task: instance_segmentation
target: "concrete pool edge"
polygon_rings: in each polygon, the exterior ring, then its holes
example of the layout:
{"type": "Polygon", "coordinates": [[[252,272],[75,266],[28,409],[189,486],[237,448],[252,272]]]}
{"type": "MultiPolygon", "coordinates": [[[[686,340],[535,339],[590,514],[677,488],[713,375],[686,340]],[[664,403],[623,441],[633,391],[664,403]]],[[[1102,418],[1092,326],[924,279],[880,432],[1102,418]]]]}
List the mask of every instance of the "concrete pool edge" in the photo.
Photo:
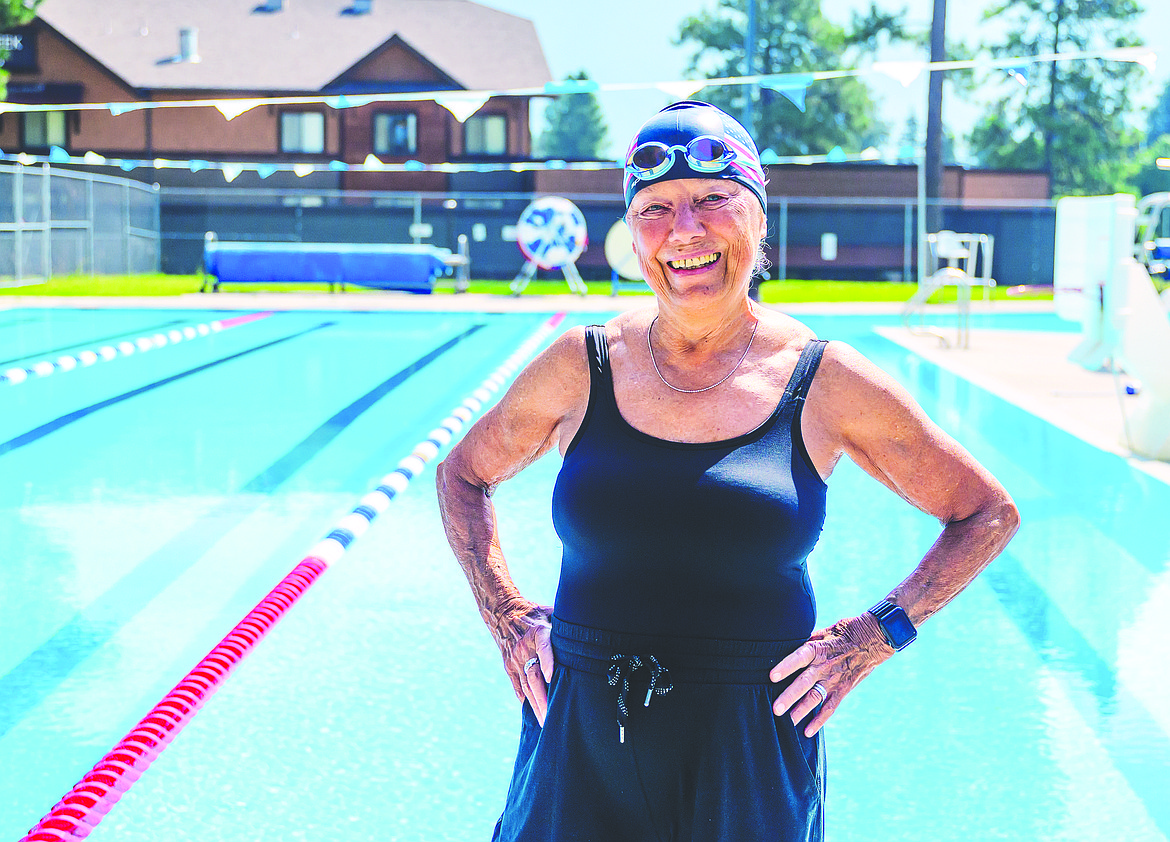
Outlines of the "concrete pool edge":
{"type": "Polygon", "coordinates": [[[876,333],[924,359],[1017,406],[1099,449],[1123,457],[1132,467],[1170,486],[1170,464],[1136,456],[1126,444],[1123,408],[1118,396],[1113,374],[1105,371],[1089,371],[1070,361],[1067,356],[1080,340],[1080,333],[986,329],[971,329],[970,349],[945,348],[934,336],[916,335],[901,327],[875,327],[876,333]]]}

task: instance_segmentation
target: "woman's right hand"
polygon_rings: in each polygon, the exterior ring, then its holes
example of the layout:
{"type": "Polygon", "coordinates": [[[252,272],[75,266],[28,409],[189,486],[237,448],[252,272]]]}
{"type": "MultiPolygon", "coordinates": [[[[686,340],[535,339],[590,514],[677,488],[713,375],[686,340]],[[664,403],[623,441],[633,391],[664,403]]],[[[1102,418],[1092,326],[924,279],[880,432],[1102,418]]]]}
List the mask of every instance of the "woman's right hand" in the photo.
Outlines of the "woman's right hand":
{"type": "Polygon", "coordinates": [[[551,680],[555,664],[551,641],[551,607],[534,606],[520,617],[508,623],[511,633],[496,637],[503,655],[505,667],[518,698],[529,703],[539,724],[543,727],[547,711],[548,699],[548,684],[551,680]]]}

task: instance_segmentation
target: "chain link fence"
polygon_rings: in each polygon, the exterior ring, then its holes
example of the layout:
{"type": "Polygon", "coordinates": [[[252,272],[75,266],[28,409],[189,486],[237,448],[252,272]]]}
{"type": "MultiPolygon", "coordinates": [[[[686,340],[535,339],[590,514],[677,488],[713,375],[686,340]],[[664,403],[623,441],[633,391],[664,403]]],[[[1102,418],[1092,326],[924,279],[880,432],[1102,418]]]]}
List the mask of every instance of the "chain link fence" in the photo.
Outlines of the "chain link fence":
{"type": "Polygon", "coordinates": [[[13,286],[37,283],[59,275],[159,273],[161,265],[159,188],[133,180],[44,166],[0,165],[0,285],[13,286]]]}
{"type": "MultiPolygon", "coordinates": [[[[199,272],[205,235],[212,231],[220,241],[258,241],[336,243],[426,243],[457,251],[460,234],[469,242],[472,277],[511,279],[526,261],[516,244],[515,225],[534,193],[473,193],[419,194],[346,191],[162,188],[163,271],[183,274],[199,272]]],[[[773,279],[803,278],[916,281],[918,256],[917,209],[915,199],[769,197],[767,251],[773,279]],[[833,240],[831,255],[826,249],[826,234],[833,240]]],[[[959,232],[991,235],[996,241],[994,276],[999,284],[1051,284],[1054,261],[1055,208],[1049,201],[940,201],[945,227],[959,232]]],[[[621,196],[566,194],[582,211],[588,227],[588,247],[575,266],[586,279],[610,279],[611,271],[603,249],[607,233],[626,211],[621,196]]],[[[559,271],[542,272],[541,277],[561,278],[559,271]]]]}

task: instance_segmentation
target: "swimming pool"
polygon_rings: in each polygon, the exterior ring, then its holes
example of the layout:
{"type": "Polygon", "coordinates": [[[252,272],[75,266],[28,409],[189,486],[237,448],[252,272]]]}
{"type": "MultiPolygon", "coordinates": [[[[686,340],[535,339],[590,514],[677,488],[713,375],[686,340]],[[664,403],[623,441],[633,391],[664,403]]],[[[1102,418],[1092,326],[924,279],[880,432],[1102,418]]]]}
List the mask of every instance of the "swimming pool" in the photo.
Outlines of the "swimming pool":
{"type": "MultiPolygon", "coordinates": [[[[0,310],[0,371],[130,341],[132,353],[0,386],[0,545],[6,548],[0,620],[0,838],[19,838],[414,446],[544,321],[549,314],[0,310]]],[[[832,840],[889,839],[1170,840],[1170,631],[1170,539],[1154,517],[1170,505],[1169,487],[895,346],[871,331],[884,317],[809,316],[805,319],[823,336],[849,340],[907,384],[935,419],[964,442],[1012,491],[1026,520],[1009,551],[923,631],[919,642],[862,684],[828,727],[829,831],[832,840]]],[[[503,800],[518,733],[517,705],[440,528],[429,471],[412,483],[288,613],[93,832],[95,839],[486,840],[503,800]]],[[[822,621],[862,610],[903,576],[938,530],[852,466],[842,465],[832,479],[825,536],[810,561],[822,621]]],[[[558,460],[552,455],[500,488],[496,498],[513,574],[532,598],[552,601],[559,550],[547,511],[558,460]]],[[[996,316],[1002,326],[1058,330],[1060,324],[1039,316],[996,316]]],[[[563,326],[605,318],[571,314],[563,326]]]]}

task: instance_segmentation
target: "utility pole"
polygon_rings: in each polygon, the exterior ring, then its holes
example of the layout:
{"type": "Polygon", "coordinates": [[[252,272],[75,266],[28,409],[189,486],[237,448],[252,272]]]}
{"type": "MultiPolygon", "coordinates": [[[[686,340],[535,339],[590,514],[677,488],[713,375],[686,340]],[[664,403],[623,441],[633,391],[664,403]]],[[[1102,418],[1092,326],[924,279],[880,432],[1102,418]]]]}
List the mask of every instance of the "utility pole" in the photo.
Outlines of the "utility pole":
{"type": "MultiPolygon", "coordinates": [[[[747,24],[745,38],[745,76],[752,76],[755,72],[755,64],[754,59],[757,40],[757,0],[747,0],[747,24]]],[[[745,103],[743,111],[743,125],[750,137],[754,137],[754,103],[756,88],[756,84],[751,84],[746,87],[745,94],[745,103]]]]}
{"type": "MultiPolygon", "coordinates": [[[[1051,185],[1053,181],[1053,156],[1054,128],[1056,122],[1058,81],[1058,62],[1052,61],[1050,69],[1050,87],[1048,107],[1048,114],[1044,131],[1044,169],[1048,175],[1051,194],[1051,185]]],[[[1054,54],[1060,52],[1061,34],[1061,26],[1065,11],[1064,0],[1056,0],[1054,11],[1052,15],[1053,25],[1053,33],[1052,50],[1054,54]]]]}
{"type": "MultiPolygon", "coordinates": [[[[942,114],[943,92],[943,71],[931,70],[929,77],[929,83],[924,161],[926,186],[926,230],[932,234],[943,229],[943,214],[940,202],[944,168],[942,152],[943,144],[943,123],[942,114]]],[[[947,61],[945,39],[946,0],[934,0],[930,44],[930,63],[947,61]]]]}
{"type": "MultiPolygon", "coordinates": [[[[747,0],[747,24],[745,38],[745,75],[752,76],[755,72],[755,64],[754,59],[757,40],[757,0],[747,0]]],[[[745,93],[745,104],[743,112],[743,125],[749,136],[754,139],[755,135],[754,116],[754,103],[757,86],[753,83],[747,86],[745,93]]],[[[759,301],[759,286],[760,278],[753,275],[749,285],[748,295],[752,300],[759,301]]]]}

